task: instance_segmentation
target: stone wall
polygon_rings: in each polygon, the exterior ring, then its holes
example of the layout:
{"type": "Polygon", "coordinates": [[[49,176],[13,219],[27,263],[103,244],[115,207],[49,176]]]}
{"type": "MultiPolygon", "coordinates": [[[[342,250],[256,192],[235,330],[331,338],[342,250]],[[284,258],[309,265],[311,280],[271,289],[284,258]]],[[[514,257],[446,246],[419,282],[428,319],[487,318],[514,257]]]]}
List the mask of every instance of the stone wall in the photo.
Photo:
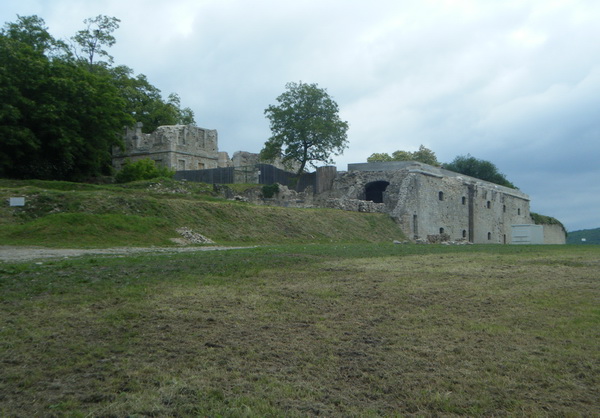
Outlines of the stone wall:
{"type": "Polygon", "coordinates": [[[566,236],[567,234],[563,226],[559,224],[543,224],[544,244],[566,244],[566,236]]]}
{"type": "Polygon", "coordinates": [[[399,223],[406,236],[414,240],[423,239],[430,235],[447,234],[451,240],[466,240],[476,243],[509,243],[511,224],[530,223],[529,204],[529,197],[522,192],[417,162],[391,162],[393,163],[351,164],[348,172],[338,174],[332,183],[330,190],[324,191],[321,200],[338,199],[351,201],[356,200],[382,199],[373,210],[386,212],[399,223]]]}
{"type": "Polygon", "coordinates": [[[217,131],[186,125],[161,126],[155,132],[148,134],[142,133],[142,124],[138,123],[135,128],[127,128],[124,135],[125,149],[121,150],[117,148],[113,149],[113,164],[116,169],[120,169],[127,159],[134,161],[147,158],[154,160],[157,164],[174,170],[192,170],[217,168],[219,159],[217,131]]]}

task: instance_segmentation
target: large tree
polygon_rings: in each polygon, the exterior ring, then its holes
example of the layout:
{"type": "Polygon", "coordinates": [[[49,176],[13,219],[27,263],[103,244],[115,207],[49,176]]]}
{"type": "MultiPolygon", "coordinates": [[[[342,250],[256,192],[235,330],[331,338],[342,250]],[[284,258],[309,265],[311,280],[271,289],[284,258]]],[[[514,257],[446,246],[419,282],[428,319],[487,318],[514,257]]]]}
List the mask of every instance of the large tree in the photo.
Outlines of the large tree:
{"type": "Polygon", "coordinates": [[[448,170],[463,174],[483,180],[511,188],[516,189],[516,186],[506,179],[505,175],[499,172],[498,168],[492,163],[488,161],[475,158],[469,154],[465,156],[457,156],[451,163],[445,164],[443,167],[448,170]]]}
{"type": "Polygon", "coordinates": [[[104,74],[90,72],[88,68],[69,58],[68,54],[58,55],[52,51],[61,43],[54,40],[45,27],[43,20],[35,17],[19,17],[18,23],[8,24],[0,34],[0,175],[21,178],[36,178],[77,180],[100,174],[108,174],[111,163],[111,147],[121,143],[120,135],[124,126],[134,122],[125,111],[125,103],[111,79],[104,74]]]}
{"type": "Polygon", "coordinates": [[[125,66],[118,66],[109,70],[111,76],[115,84],[121,93],[127,104],[127,112],[138,122],[142,122],[144,132],[154,132],[159,126],[180,124],[195,125],[194,114],[190,108],[181,108],[181,102],[179,96],[174,93],[169,95],[167,101],[162,98],[161,91],[150,83],[146,76],[142,74],[135,76],[133,74],[133,70],[125,66]]]}
{"type": "Polygon", "coordinates": [[[338,105],[329,95],[325,89],[319,88],[317,84],[295,83],[293,82],[286,84],[286,91],[277,98],[278,105],[270,105],[265,111],[266,117],[269,118],[272,135],[266,142],[260,157],[268,162],[280,157],[284,163],[297,163],[299,167],[297,171],[298,175],[302,174],[308,164],[315,166],[315,162],[332,163],[331,155],[340,155],[347,146],[347,131],[349,126],[347,122],[340,119],[338,105]]]}
{"type": "Polygon", "coordinates": [[[154,130],[158,125],[194,124],[193,112],[189,108],[181,109],[179,97],[173,93],[165,101],[157,88],[151,85],[144,75],[132,76],[132,70],[126,67],[110,67],[111,58],[103,48],[113,45],[115,41],[111,34],[118,26],[118,19],[101,16],[86,20],[87,27],[74,38],[79,44],[81,57],[63,42],[53,38],[47,29],[43,20],[36,16],[18,16],[18,22],[8,23],[0,31],[0,176],[19,178],[37,178],[71,180],[80,180],[103,174],[109,174],[111,169],[111,149],[121,143],[123,127],[142,121],[146,130],[154,130]],[[108,58],[108,62],[97,61],[100,56],[108,58]]]}

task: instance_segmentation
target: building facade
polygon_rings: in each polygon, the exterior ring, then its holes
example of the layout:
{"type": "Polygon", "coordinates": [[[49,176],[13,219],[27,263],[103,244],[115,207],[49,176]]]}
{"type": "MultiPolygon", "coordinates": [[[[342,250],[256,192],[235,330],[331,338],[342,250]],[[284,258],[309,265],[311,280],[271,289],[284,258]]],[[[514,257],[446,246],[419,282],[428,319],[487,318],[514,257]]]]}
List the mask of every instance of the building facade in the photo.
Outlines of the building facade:
{"type": "Polygon", "coordinates": [[[384,162],[357,164],[349,164],[347,172],[338,173],[322,196],[334,200],[357,200],[370,201],[378,205],[377,210],[388,214],[398,222],[406,236],[414,240],[425,239],[429,236],[443,235],[454,241],[462,240],[477,243],[496,243],[505,244],[511,242],[512,225],[531,223],[528,195],[519,191],[418,162],[384,162]]]}

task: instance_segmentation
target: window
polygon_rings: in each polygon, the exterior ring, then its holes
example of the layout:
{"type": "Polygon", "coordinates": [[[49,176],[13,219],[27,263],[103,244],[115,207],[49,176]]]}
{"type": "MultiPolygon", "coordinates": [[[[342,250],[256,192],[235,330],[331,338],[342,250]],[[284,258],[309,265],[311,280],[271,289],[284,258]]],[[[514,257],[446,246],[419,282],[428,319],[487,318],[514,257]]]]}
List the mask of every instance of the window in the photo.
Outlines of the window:
{"type": "Polygon", "coordinates": [[[416,214],[414,214],[413,217],[413,233],[416,240],[418,237],[418,218],[416,214]]]}
{"type": "Polygon", "coordinates": [[[503,212],[506,212],[506,205],[503,205],[503,212]]]}
{"type": "Polygon", "coordinates": [[[198,162],[198,170],[203,170],[205,166],[204,163],[200,162],[198,162]]]}
{"type": "Polygon", "coordinates": [[[487,201],[486,206],[489,210],[491,207],[491,202],[489,201],[487,201]]]}
{"type": "Polygon", "coordinates": [[[178,160],[178,170],[185,170],[185,160],[178,160]]]}
{"type": "Polygon", "coordinates": [[[441,191],[439,191],[438,196],[439,200],[442,201],[444,200],[444,193],[441,191]]]}
{"type": "Polygon", "coordinates": [[[467,232],[468,231],[464,230],[462,232],[462,237],[465,238],[467,237],[467,232]]]}
{"type": "Polygon", "coordinates": [[[521,215],[521,210],[522,209],[518,208],[518,215],[521,215]]]}
{"type": "Polygon", "coordinates": [[[466,198],[464,195],[462,198],[462,205],[465,205],[466,203],[466,198]]]}
{"type": "Polygon", "coordinates": [[[492,235],[491,232],[488,232],[487,237],[488,240],[491,240],[492,235]]]}
{"type": "Polygon", "coordinates": [[[439,228],[439,232],[440,234],[444,234],[444,228],[439,228]]]}

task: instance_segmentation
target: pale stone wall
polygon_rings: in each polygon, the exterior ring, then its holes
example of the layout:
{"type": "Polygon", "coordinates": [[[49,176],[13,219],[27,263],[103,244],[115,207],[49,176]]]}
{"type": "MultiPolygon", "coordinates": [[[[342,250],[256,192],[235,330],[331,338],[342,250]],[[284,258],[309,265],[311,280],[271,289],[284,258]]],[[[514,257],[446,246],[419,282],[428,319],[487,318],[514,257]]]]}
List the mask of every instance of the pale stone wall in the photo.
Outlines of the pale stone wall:
{"type": "Polygon", "coordinates": [[[148,134],[142,133],[142,124],[138,123],[135,128],[127,128],[124,137],[125,149],[121,150],[116,147],[113,151],[113,164],[116,169],[120,169],[127,159],[134,161],[147,158],[154,160],[157,164],[174,170],[192,170],[217,168],[219,159],[217,131],[186,125],[161,126],[155,132],[148,134]]]}
{"type": "Polygon", "coordinates": [[[544,240],[544,244],[566,244],[566,232],[562,225],[556,224],[548,225],[550,224],[543,224],[544,240]]]}

